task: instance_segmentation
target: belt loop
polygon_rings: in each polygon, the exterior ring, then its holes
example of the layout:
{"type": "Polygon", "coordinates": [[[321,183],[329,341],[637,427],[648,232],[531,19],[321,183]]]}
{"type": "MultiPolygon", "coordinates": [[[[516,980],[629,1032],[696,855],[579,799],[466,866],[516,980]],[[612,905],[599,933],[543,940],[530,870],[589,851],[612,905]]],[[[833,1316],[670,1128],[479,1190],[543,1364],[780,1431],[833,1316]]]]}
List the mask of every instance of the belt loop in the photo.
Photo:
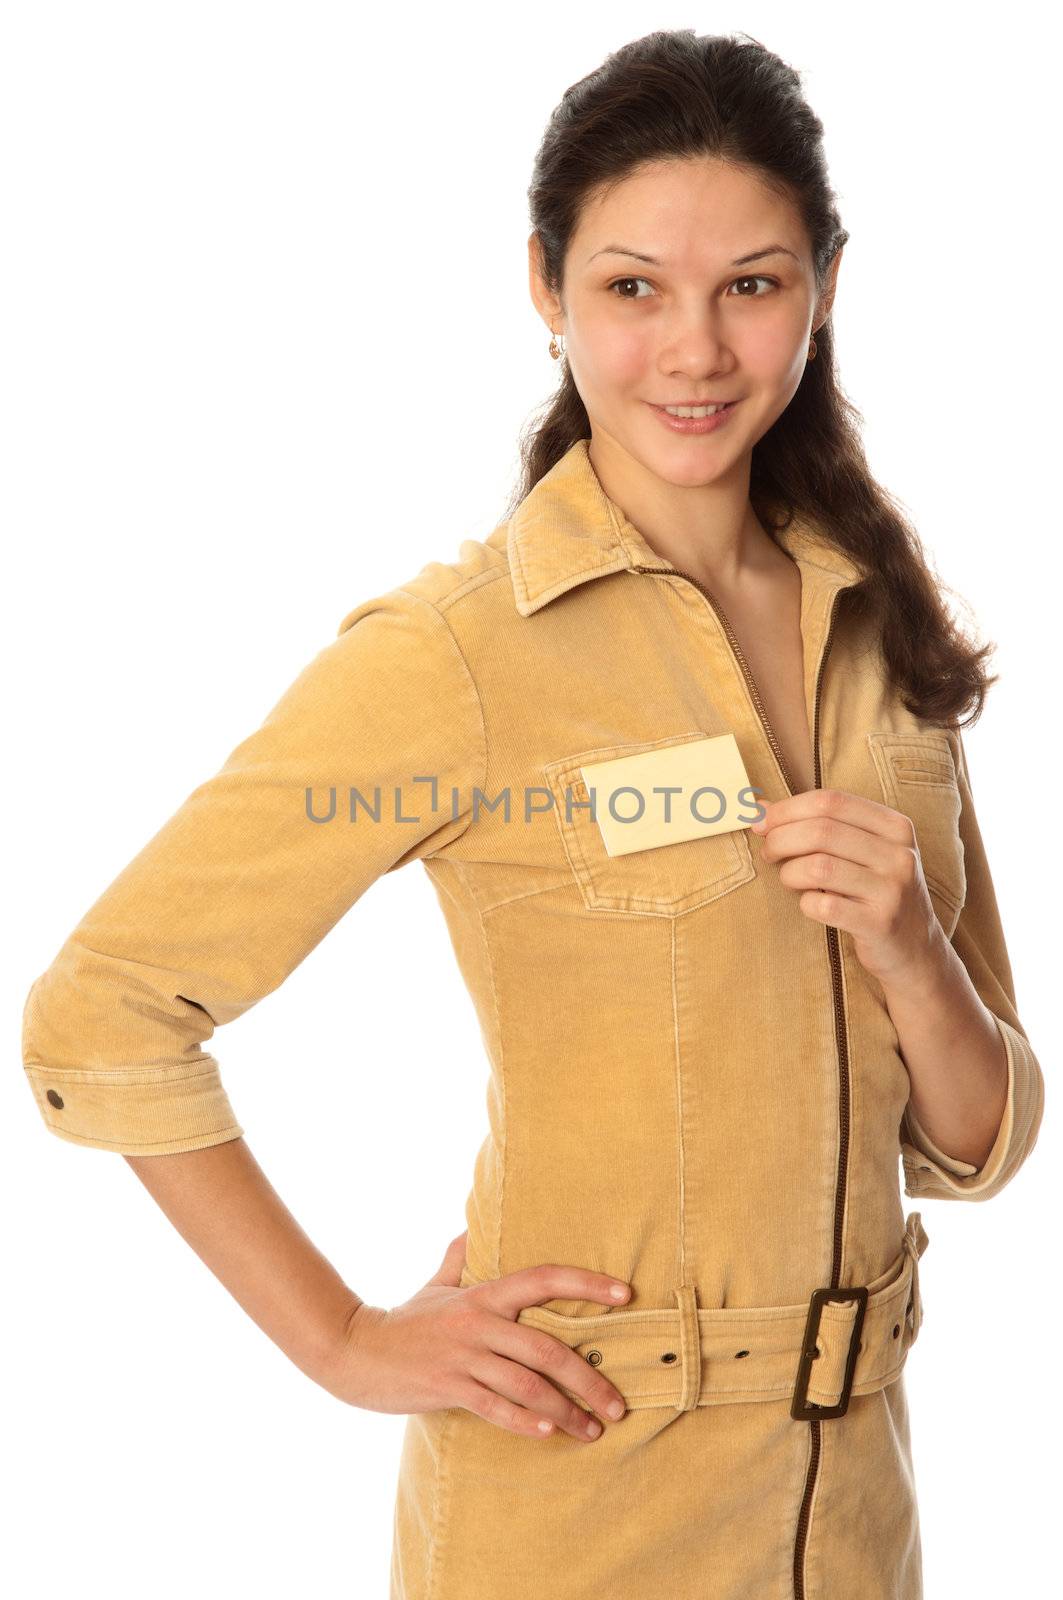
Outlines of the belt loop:
{"type": "Polygon", "coordinates": [[[682,1411],[694,1409],[697,1405],[701,1387],[702,1361],[700,1343],[700,1327],[695,1286],[683,1285],[675,1288],[679,1312],[682,1377],[682,1393],[676,1409],[682,1411]]]}
{"type": "Polygon", "coordinates": [[[922,1225],[920,1212],[911,1212],[906,1220],[906,1229],[902,1245],[911,1258],[912,1270],[910,1299],[912,1328],[911,1343],[915,1341],[922,1321],[923,1311],[919,1280],[919,1260],[929,1241],[925,1230],[922,1225]]]}

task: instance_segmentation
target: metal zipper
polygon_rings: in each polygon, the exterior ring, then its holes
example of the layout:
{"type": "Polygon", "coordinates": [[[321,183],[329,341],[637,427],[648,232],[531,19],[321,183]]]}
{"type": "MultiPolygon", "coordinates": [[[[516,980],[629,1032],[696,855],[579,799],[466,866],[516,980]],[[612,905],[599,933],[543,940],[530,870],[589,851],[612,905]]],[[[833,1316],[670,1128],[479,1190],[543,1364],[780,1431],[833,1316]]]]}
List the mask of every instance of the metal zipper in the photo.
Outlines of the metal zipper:
{"type": "MultiPolygon", "coordinates": [[[[846,1196],[851,1103],[849,1054],[842,984],[842,969],[838,931],[834,926],[824,926],[830,965],[839,1073],[839,1153],[836,1183],[833,1246],[830,1287],[839,1287],[843,1247],[843,1222],[846,1196]]],[[[709,602],[721,623],[743,675],[750,696],[790,794],[797,792],[776,734],[770,724],[755,681],[734,630],[715,597],[696,578],[675,568],[640,566],[630,569],[636,572],[678,576],[691,583],[709,602]]],[[[810,1461],[796,1530],[793,1569],[794,1600],[804,1600],[804,1563],[812,1498],[817,1478],[821,1449],[821,1421],[812,1420],[810,1461]]],[[[832,643],[839,590],[832,597],[826,637],[817,672],[813,719],[814,788],[821,788],[822,772],[819,738],[821,694],[824,669],[832,643]]]]}
{"type": "MultiPolygon", "coordinates": [[[[838,930],[826,925],[825,930],[831,972],[835,1019],[835,1032],[839,1069],[839,1150],[835,1200],[833,1249],[830,1288],[839,1287],[843,1246],[843,1222],[846,1196],[851,1103],[850,1066],[842,984],[842,969],[838,930]]],[[[804,1600],[804,1564],[812,1501],[819,1468],[822,1422],[812,1419],[810,1460],[795,1538],[793,1574],[795,1600],[804,1600]]],[[[824,667],[832,640],[839,590],[832,598],[826,639],[820,662],[815,692],[813,726],[814,788],[821,788],[822,774],[819,740],[821,687],[824,667]]]]}
{"type": "Polygon", "coordinates": [[[758,689],[738,640],[728,619],[714,596],[694,577],[677,569],[641,566],[630,569],[636,572],[678,576],[690,582],[711,604],[721,623],[744,676],[750,696],[776,759],[788,791],[791,795],[796,792],[782,749],[770,724],[758,689]]]}

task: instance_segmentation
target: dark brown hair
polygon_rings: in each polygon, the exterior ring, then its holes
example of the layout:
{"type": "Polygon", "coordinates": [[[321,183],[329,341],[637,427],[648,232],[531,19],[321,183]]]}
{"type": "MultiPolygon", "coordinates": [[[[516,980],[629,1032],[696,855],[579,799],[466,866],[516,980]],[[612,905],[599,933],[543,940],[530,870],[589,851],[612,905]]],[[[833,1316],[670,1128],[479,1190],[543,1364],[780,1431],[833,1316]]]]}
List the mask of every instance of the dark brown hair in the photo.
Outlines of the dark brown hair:
{"type": "MultiPolygon", "coordinates": [[[[655,31],[608,54],[601,66],[569,87],[552,114],[536,157],[528,195],[546,282],[561,299],[566,253],[584,205],[649,161],[711,157],[743,165],[795,204],[809,236],[818,293],[825,288],[833,256],[847,240],[827,174],[822,125],[802,95],[799,72],[750,36],[696,36],[693,29],[655,31]]],[[[860,434],[861,415],[844,394],[837,377],[830,316],[816,332],[817,351],[789,405],[752,450],[749,502],[768,533],[787,523],[793,511],[806,514],[838,548],[869,568],[869,576],[846,595],[844,602],[876,625],[888,678],[914,716],[936,723],[966,725],[978,719],[990,683],[984,663],[996,646],[976,644],[962,634],[945,604],[918,536],[897,503],[870,473],[860,434]]],[[[559,390],[525,429],[520,444],[522,476],[507,516],[575,442],[591,437],[590,421],[564,356],[559,390]]]]}

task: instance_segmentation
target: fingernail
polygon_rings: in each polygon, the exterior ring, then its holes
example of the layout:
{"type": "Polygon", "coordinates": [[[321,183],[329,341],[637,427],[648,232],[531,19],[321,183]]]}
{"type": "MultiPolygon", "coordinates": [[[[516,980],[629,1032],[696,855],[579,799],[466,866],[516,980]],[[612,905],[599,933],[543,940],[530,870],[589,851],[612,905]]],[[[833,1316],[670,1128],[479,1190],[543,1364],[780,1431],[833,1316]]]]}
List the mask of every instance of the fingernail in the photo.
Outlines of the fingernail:
{"type": "Polygon", "coordinates": [[[591,1438],[597,1438],[600,1434],[602,1430],[601,1425],[595,1419],[587,1423],[586,1430],[587,1436],[591,1438]]]}
{"type": "Polygon", "coordinates": [[[624,1413],[625,1408],[622,1401],[617,1400],[610,1403],[606,1408],[607,1415],[614,1419],[619,1419],[624,1413]]]}
{"type": "Polygon", "coordinates": [[[621,1299],[626,1298],[628,1291],[628,1286],[620,1283],[613,1283],[610,1288],[610,1294],[615,1299],[621,1299]]]}

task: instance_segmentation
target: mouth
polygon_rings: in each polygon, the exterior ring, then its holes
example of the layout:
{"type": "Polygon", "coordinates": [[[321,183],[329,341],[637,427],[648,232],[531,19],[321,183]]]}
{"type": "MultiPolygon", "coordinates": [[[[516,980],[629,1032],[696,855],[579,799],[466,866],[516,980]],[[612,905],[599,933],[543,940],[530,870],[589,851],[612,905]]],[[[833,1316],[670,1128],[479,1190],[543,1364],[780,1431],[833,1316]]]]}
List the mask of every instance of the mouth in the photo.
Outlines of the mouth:
{"type": "Polygon", "coordinates": [[[712,415],[729,408],[738,402],[735,401],[718,401],[714,402],[683,402],[657,406],[654,407],[676,417],[702,417],[712,415]]]}
{"type": "Polygon", "coordinates": [[[651,408],[666,428],[677,434],[708,434],[724,426],[740,401],[736,400],[725,402],[711,402],[695,405],[678,404],[661,406],[649,403],[651,408]]]}

